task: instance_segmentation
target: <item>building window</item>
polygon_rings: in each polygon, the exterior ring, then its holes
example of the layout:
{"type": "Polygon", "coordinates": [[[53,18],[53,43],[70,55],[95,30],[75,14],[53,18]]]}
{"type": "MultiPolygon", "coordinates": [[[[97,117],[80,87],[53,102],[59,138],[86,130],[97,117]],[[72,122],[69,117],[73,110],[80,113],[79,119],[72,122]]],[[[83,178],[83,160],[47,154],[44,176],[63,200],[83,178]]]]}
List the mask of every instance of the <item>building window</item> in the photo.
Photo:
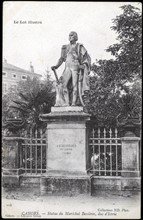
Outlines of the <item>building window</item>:
{"type": "Polygon", "coordinates": [[[13,73],[12,78],[17,78],[17,76],[18,75],[14,74],[13,73]]]}
{"type": "Polygon", "coordinates": [[[20,78],[22,78],[22,80],[26,80],[28,78],[24,75],[20,78]]]}
{"type": "Polygon", "coordinates": [[[7,89],[7,84],[5,83],[3,83],[3,93],[6,93],[8,88],[7,89]]]}
{"type": "Polygon", "coordinates": [[[7,77],[7,73],[5,72],[4,72],[1,74],[5,77],[7,77]]]}

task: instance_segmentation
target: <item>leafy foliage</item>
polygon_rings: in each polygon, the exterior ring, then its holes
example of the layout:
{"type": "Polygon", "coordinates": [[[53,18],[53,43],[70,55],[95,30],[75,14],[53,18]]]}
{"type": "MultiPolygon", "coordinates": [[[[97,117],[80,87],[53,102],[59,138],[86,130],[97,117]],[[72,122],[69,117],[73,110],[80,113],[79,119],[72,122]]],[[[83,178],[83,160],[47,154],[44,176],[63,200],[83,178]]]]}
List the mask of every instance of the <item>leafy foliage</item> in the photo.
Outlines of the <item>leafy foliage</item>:
{"type": "Polygon", "coordinates": [[[90,76],[90,85],[91,89],[90,94],[90,101],[88,107],[87,105],[88,110],[94,117],[98,126],[116,126],[116,118],[118,114],[122,114],[126,117],[128,114],[137,115],[141,116],[141,85],[140,81],[141,77],[141,64],[142,66],[141,58],[142,44],[141,37],[142,33],[141,24],[141,14],[138,9],[130,5],[121,6],[124,13],[114,19],[113,22],[112,30],[116,31],[119,43],[112,45],[108,47],[107,52],[111,52],[112,55],[114,55],[115,59],[105,60],[98,60],[96,64],[93,62],[92,68],[93,76],[90,76]]]}
{"type": "Polygon", "coordinates": [[[24,119],[26,123],[25,124],[25,128],[29,127],[34,128],[39,128],[45,126],[44,123],[39,120],[39,116],[40,114],[49,113],[52,105],[54,105],[55,97],[55,92],[53,92],[53,86],[52,81],[51,81],[49,76],[47,76],[47,79],[43,80],[43,82],[38,79],[39,78],[34,77],[32,80],[29,76],[26,81],[20,81],[18,84],[17,88],[17,92],[15,92],[10,102],[8,98],[10,94],[9,93],[4,97],[3,98],[3,102],[5,107],[8,106],[8,110],[6,115],[2,116],[5,117],[13,117],[13,115],[10,115],[10,112],[15,112],[18,114],[15,116],[19,117],[18,116],[24,119]]]}
{"type": "Polygon", "coordinates": [[[142,17],[141,13],[138,8],[136,8],[130,5],[125,5],[120,8],[123,10],[123,14],[122,14],[114,19],[113,22],[114,25],[111,27],[118,35],[117,39],[119,40],[119,43],[112,45],[108,47],[107,52],[111,52],[111,54],[115,56],[116,59],[120,65],[120,70],[119,74],[121,74],[121,77],[127,78],[128,80],[133,77],[137,75],[141,77],[142,54],[142,17]]]}
{"type": "Polygon", "coordinates": [[[13,118],[18,117],[18,115],[17,111],[15,111],[11,108],[9,107],[11,106],[13,102],[12,100],[17,99],[17,95],[15,91],[11,88],[8,93],[3,95],[2,100],[2,122],[4,123],[7,121],[5,120],[9,118],[13,118]]]}

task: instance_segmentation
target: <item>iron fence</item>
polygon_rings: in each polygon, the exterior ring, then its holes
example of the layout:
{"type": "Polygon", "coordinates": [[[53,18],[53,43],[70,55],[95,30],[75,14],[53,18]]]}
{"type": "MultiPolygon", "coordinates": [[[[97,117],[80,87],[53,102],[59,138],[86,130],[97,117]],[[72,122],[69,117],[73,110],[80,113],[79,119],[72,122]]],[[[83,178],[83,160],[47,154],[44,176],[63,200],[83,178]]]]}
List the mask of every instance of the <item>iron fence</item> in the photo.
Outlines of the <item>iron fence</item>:
{"type": "MultiPolygon", "coordinates": [[[[110,129],[108,130],[104,128],[92,128],[89,133],[88,140],[88,156],[90,164],[90,168],[88,170],[92,175],[99,176],[121,176],[122,173],[127,171],[122,169],[122,145],[120,136],[117,129],[110,129]]],[[[42,130],[38,130],[32,131],[32,129],[22,134],[20,138],[22,141],[19,147],[19,162],[20,168],[23,172],[22,173],[26,175],[41,175],[46,172],[47,156],[47,145],[46,134],[42,130]]],[[[138,165],[139,166],[138,170],[127,170],[133,173],[138,171],[140,174],[140,167],[141,165],[139,160],[138,165]]],[[[140,147],[138,154],[140,155],[140,147]]]]}
{"type": "Polygon", "coordinates": [[[102,176],[119,176],[121,175],[122,165],[122,155],[121,140],[119,136],[118,137],[118,132],[116,128],[107,130],[104,128],[93,128],[90,133],[89,138],[89,151],[90,163],[91,165],[89,170],[93,175],[102,176]]]}
{"type": "Polygon", "coordinates": [[[35,130],[33,133],[32,128],[29,132],[25,132],[22,136],[22,143],[20,147],[20,168],[21,166],[25,174],[42,174],[46,172],[46,153],[47,147],[46,138],[46,134],[41,131],[43,130],[35,130]]]}

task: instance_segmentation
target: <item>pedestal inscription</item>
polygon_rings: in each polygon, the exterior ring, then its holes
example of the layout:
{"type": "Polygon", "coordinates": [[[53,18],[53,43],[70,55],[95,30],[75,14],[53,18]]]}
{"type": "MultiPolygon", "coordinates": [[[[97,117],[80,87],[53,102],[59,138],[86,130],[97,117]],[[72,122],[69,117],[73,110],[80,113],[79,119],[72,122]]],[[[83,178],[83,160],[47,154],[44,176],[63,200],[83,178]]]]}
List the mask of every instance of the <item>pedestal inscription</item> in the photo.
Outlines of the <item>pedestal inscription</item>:
{"type": "Polygon", "coordinates": [[[80,122],[80,123],[75,124],[67,122],[68,123],[61,123],[59,124],[55,123],[49,124],[47,128],[48,130],[48,150],[47,154],[48,158],[47,163],[47,170],[50,171],[54,170],[73,172],[81,172],[85,173],[86,171],[86,150],[85,145],[86,147],[85,140],[85,124],[80,122]]]}

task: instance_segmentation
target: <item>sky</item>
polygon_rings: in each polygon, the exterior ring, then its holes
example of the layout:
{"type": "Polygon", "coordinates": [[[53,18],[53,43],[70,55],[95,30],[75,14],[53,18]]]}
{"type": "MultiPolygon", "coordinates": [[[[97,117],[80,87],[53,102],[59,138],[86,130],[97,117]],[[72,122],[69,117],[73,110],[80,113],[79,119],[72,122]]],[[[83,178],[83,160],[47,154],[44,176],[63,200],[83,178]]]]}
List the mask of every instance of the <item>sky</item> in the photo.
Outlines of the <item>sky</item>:
{"type": "MultiPolygon", "coordinates": [[[[78,42],[84,45],[91,57],[92,63],[96,61],[96,59],[107,59],[114,58],[104,50],[109,46],[117,42],[117,35],[111,28],[113,19],[122,13],[122,11],[119,7],[126,4],[130,4],[141,9],[141,3],[135,2],[74,2],[66,1],[68,2],[44,1],[5,1],[3,4],[3,59],[5,58],[7,62],[22,68],[29,70],[30,61],[32,61],[35,72],[44,75],[48,69],[51,73],[51,66],[55,65],[60,57],[61,49],[62,45],[69,43],[68,36],[71,31],[76,31],[78,35],[78,42]],[[28,24],[28,21],[36,21],[41,23],[39,24],[28,24]]],[[[64,68],[64,63],[57,71],[58,75],[61,75],[64,68]]]]}

